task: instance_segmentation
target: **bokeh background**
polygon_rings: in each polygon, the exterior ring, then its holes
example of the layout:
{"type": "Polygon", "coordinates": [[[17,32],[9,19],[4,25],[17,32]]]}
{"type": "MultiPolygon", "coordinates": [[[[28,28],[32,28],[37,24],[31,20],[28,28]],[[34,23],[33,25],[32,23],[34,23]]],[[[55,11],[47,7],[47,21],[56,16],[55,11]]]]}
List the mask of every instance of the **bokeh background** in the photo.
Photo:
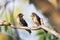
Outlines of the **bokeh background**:
{"type": "MultiPolygon", "coordinates": [[[[35,6],[33,4],[29,4],[29,0],[0,0],[0,20],[6,20],[8,22],[12,23],[12,24],[18,25],[18,23],[16,22],[17,16],[19,13],[23,13],[24,14],[24,18],[26,21],[28,23],[29,27],[36,26],[33,22],[31,18],[31,14],[32,12],[35,12],[40,18],[43,18],[43,21],[45,26],[49,27],[50,28],[53,29],[53,28],[51,28],[51,25],[48,23],[48,19],[43,16],[41,11],[36,10],[35,6]]],[[[18,33],[20,39],[21,38],[21,40],[51,40],[52,39],[54,40],[58,38],[55,38],[53,39],[53,36],[51,36],[52,34],[49,33],[49,34],[47,34],[43,30],[35,30],[34,31],[32,30],[31,36],[26,30],[23,30],[23,29],[17,29],[16,30],[10,27],[5,27],[5,26],[2,26],[0,27],[0,31],[1,33],[7,34],[14,37],[17,36],[17,33],[18,33]],[[18,32],[16,33],[16,31],[18,32]],[[48,38],[45,38],[48,37],[48,38]],[[48,36],[47,36],[48,35],[48,36]]],[[[49,0],[50,2],[51,0],[49,0]]],[[[4,36],[4,35],[2,34],[4,36]]]]}

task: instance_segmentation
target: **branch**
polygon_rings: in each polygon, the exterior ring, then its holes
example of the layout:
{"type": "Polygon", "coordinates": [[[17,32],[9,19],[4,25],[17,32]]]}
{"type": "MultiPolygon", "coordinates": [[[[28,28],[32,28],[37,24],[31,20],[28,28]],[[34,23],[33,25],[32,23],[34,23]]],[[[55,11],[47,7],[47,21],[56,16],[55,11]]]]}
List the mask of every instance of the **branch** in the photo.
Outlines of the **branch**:
{"type": "Polygon", "coordinates": [[[51,4],[53,3],[51,3],[47,0],[30,0],[35,6],[37,9],[37,10],[42,11],[42,14],[46,17],[47,17],[49,22],[51,23],[49,24],[52,24],[57,32],[60,33],[60,14],[56,8],[51,4]]]}
{"type": "Polygon", "coordinates": [[[6,22],[7,21],[2,20],[4,21],[0,20],[0,26],[6,26],[4,25],[9,26],[11,26],[11,28],[20,29],[24,29],[35,30],[39,30],[41,28],[49,32],[59,38],[60,38],[60,34],[55,31],[51,29],[50,29],[43,24],[43,19],[42,21],[41,19],[42,23],[41,21],[42,25],[41,25],[38,27],[31,28],[23,26],[15,26],[11,24],[6,22]]]}

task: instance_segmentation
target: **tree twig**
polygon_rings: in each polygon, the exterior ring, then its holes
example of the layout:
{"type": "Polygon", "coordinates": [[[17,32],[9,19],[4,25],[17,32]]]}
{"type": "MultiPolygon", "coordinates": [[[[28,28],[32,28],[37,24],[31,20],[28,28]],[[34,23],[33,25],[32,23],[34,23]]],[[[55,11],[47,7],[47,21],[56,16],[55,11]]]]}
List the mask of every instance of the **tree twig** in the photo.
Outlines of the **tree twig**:
{"type": "Polygon", "coordinates": [[[8,23],[5,21],[0,20],[0,26],[6,26],[4,25],[11,26],[11,28],[20,29],[24,29],[35,30],[39,30],[41,28],[49,32],[59,38],[60,38],[60,34],[53,30],[49,28],[44,25],[42,20],[41,19],[42,22],[41,23],[43,24],[38,27],[33,27],[35,28],[31,27],[33,28],[23,26],[17,25],[19,26],[15,26],[9,23],[8,23]]]}

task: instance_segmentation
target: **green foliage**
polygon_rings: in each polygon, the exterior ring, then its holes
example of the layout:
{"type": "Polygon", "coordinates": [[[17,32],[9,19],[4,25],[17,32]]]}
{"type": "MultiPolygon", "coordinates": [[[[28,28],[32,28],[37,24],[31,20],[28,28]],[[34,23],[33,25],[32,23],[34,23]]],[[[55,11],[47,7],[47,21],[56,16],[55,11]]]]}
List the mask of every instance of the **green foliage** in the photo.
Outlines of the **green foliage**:
{"type": "Polygon", "coordinates": [[[44,34],[40,36],[40,40],[46,40],[46,34],[45,36],[44,34]]]}
{"type": "Polygon", "coordinates": [[[44,30],[40,29],[42,30],[39,30],[37,31],[37,35],[43,35],[45,33],[44,30]]]}
{"type": "Polygon", "coordinates": [[[42,30],[38,30],[36,35],[40,37],[39,40],[46,40],[47,38],[46,39],[46,34],[44,30],[40,29],[42,30]]]}
{"type": "Polygon", "coordinates": [[[0,33],[1,31],[1,26],[0,28],[0,33]]]}
{"type": "Polygon", "coordinates": [[[5,30],[7,33],[8,28],[9,27],[5,25],[4,28],[5,26],[5,30]]]}
{"type": "Polygon", "coordinates": [[[52,40],[51,37],[51,35],[49,34],[47,34],[48,38],[47,36],[48,40],[52,40]]]}
{"type": "Polygon", "coordinates": [[[55,36],[51,34],[47,33],[45,33],[45,31],[41,29],[42,30],[38,30],[36,34],[38,37],[39,35],[39,40],[57,40],[59,39],[55,36]]]}

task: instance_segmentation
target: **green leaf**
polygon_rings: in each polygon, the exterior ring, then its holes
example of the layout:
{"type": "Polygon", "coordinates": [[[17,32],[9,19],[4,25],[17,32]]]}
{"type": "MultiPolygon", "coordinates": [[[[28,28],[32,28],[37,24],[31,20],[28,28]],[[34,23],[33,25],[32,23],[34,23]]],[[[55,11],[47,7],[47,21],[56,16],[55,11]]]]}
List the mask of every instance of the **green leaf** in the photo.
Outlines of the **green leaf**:
{"type": "Polygon", "coordinates": [[[48,40],[52,40],[51,37],[51,35],[49,34],[47,34],[48,38],[47,36],[48,40]]]}
{"type": "Polygon", "coordinates": [[[36,35],[41,35],[45,34],[44,30],[40,29],[41,30],[38,30],[36,35]]]}
{"type": "Polygon", "coordinates": [[[9,27],[5,25],[4,28],[5,26],[5,30],[7,33],[8,28],[9,27]]]}
{"type": "Polygon", "coordinates": [[[0,28],[0,33],[1,31],[1,26],[0,28]]]}
{"type": "Polygon", "coordinates": [[[46,40],[46,35],[41,35],[40,38],[40,40],[46,40]]]}

